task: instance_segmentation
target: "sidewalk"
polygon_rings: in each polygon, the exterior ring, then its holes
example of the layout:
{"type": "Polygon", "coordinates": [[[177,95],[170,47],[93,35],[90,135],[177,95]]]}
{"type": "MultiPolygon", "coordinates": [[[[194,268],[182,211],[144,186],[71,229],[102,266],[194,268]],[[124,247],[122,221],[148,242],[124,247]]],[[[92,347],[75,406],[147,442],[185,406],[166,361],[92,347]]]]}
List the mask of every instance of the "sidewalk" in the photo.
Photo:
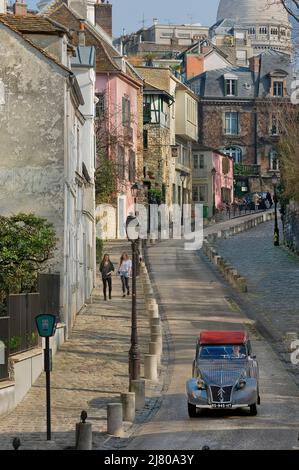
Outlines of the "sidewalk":
{"type": "Polygon", "coordinates": [[[270,209],[266,211],[261,211],[247,215],[242,216],[229,219],[226,220],[221,222],[206,226],[204,226],[204,236],[207,237],[207,236],[233,227],[247,221],[263,215],[264,214],[269,213],[274,211],[270,209]]]}
{"type": "MultiPolygon", "coordinates": [[[[83,409],[88,412],[88,421],[93,424],[94,448],[102,447],[106,438],[106,404],[119,401],[119,392],[128,391],[128,353],[130,345],[131,305],[131,297],[122,298],[121,285],[118,277],[113,277],[113,299],[107,303],[103,301],[101,281],[98,276],[92,304],[88,305],[78,316],[70,338],[56,355],[53,362],[53,371],[51,375],[52,405],[52,443],[46,443],[45,377],[43,373],[21,403],[12,412],[0,418],[0,449],[12,449],[12,439],[19,436],[22,444],[21,449],[64,449],[75,445],[75,426],[83,409]]],[[[145,312],[143,300],[138,296],[139,335],[141,355],[148,352],[149,325],[145,312]]],[[[105,245],[105,251],[111,254],[112,261],[117,269],[121,251],[130,252],[130,245],[122,242],[105,245]]],[[[138,295],[141,287],[138,285],[138,295]]]]}

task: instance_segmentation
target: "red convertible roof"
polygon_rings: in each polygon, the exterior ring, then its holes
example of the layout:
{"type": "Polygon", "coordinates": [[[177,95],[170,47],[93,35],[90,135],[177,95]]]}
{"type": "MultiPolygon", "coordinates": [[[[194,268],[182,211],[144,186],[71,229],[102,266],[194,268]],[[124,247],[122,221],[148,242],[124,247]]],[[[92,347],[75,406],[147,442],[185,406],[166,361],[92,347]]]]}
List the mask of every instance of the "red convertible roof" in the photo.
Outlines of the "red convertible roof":
{"type": "Polygon", "coordinates": [[[210,344],[208,345],[217,344],[237,344],[237,345],[245,343],[247,337],[246,332],[242,331],[204,331],[200,333],[199,340],[200,344],[210,344]]]}

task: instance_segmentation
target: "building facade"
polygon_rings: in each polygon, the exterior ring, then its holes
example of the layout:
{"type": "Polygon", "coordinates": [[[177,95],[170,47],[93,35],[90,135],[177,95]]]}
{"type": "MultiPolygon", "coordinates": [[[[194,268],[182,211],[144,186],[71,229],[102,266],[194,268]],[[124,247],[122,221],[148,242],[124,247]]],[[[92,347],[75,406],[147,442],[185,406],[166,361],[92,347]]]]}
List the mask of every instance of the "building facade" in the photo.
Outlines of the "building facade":
{"type": "Polygon", "coordinates": [[[199,40],[208,36],[209,28],[198,24],[183,25],[175,24],[171,24],[167,25],[158,23],[158,20],[154,19],[154,24],[147,28],[143,28],[136,32],[122,37],[115,42],[125,55],[152,55],[156,58],[175,58],[177,54],[181,52],[199,40]]]}
{"type": "MultiPolygon", "coordinates": [[[[23,212],[36,214],[53,222],[57,237],[57,247],[54,258],[49,262],[48,267],[53,272],[59,272],[61,281],[61,320],[65,322],[67,333],[71,330],[76,314],[90,297],[94,284],[94,252],[95,248],[94,229],[93,170],[94,166],[92,149],[90,145],[86,147],[85,134],[89,140],[91,123],[85,128],[86,118],[83,113],[85,104],[78,81],[71,69],[71,56],[63,46],[67,40],[59,27],[56,36],[52,30],[53,24],[49,21],[35,17],[15,17],[9,16],[0,18],[1,49],[0,75],[2,94],[0,109],[1,134],[0,165],[1,189],[0,188],[1,213],[6,214],[23,212]],[[55,36],[63,57],[67,57],[67,64],[63,64],[36,44],[40,42],[49,43],[55,36]],[[27,32],[31,24],[30,34],[36,34],[34,42],[21,32],[25,20],[27,32]]],[[[94,84],[90,74],[87,93],[93,96],[94,84]]],[[[84,73],[92,74],[91,70],[94,64],[90,63],[84,73]]],[[[93,120],[93,113],[88,117],[93,120]]]]}
{"type": "Polygon", "coordinates": [[[117,180],[117,189],[111,196],[111,203],[123,202],[127,211],[131,206],[133,201],[131,194],[131,185],[136,181],[139,170],[143,167],[141,122],[142,117],[138,111],[142,97],[142,80],[124,57],[119,54],[112,44],[112,39],[108,34],[109,28],[105,31],[99,22],[99,17],[97,13],[98,4],[92,3],[87,11],[84,2],[72,2],[69,7],[62,2],[58,7],[56,2],[48,7],[48,13],[52,19],[73,30],[73,43],[78,46],[80,38],[84,36],[85,45],[94,47],[96,52],[96,66],[97,128],[96,132],[97,146],[97,168],[100,164],[102,159],[107,159],[114,163],[113,177],[117,180]]]}
{"type": "MultiPolygon", "coordinates": [[[[238,26],[248,37],[251,43],[255,56],[266,50],[274,50],[291,55],[293,49],[291,35],[292,29],[287,12],[280,1],[258,0],[220,0],[217,16],[217,20],[218,26],[222,24],[224,28],[222,34],[225,33],[225,29],[226,25],[221,22],[226,19],[233,23],[234,26],[238,26]]],[[[236,41],[244,38],[236,36],[236,41]]]]}
{"type": "Polygon", "coordinates": [[[278,115],[282,107],[290,104],[291,84],[293,77],[292,66],[289,55],[270,50],[250,59],[250,67],[232,67],[207,72],[189,81],[191,89],[200,96],[199,113],[199,127],[200,143],[205,146],[215,148],[232,157],[234,161],[234,171],[236,179],[236,194],[239,198],[244,192],[265,191],[271,188],[271,178],[274,172],[279,172],[279,156],[277,152],[277,144],[280,133],[278,122],[278,115]]]}
{"type": "Polygon", "coordinates": [[[202,204],[204,218],[211,218],[223,210],[226,204],[231,204],[234,199],[234,186],[233,163],[233,159],[216,150],[199,145],[194,145],[192,155],[192,175],[193,179],[192,188],[192,200],[193,204],[202,204]]]}

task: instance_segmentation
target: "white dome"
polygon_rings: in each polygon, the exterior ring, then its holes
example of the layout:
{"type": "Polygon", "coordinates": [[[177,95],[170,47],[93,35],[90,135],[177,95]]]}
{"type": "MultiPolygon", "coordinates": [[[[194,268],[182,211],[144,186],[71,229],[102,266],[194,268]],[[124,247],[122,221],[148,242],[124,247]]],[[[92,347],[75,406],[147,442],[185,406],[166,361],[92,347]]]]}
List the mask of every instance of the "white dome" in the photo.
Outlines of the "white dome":
{"type": "Polygon", "coordinates": [[[226,18],[234,20],[239,24],[259,24],[264,21],[267,24],[284,23],[288,23],[288,14],[281,4],[277,2],[274,4],[268,0],[220,0],[217,16],[217,22],[226,18]]]}

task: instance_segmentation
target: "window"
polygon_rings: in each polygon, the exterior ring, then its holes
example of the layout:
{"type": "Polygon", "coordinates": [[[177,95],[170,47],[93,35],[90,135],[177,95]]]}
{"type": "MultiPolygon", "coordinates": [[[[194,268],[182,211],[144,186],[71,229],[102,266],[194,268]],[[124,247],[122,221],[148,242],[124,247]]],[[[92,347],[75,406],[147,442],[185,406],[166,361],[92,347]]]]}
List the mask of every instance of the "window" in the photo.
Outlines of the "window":
{"type": "Polygon", "coordinates": [[[267,35],[268,31],[267,27],[260,27],[259,30],[259,34],[263,35],[267,35]]]}
{"type": "Polygon", "coordinates": [[[96,95],[96,96],[98,100],[95,106],[95,115],[97,119],[103,118],[105,111],[105,98],[104,93],[100,93],[96,95]]]}
{"type": "Polygon", "coordinates": [[[225,113],[225,128],[224,130],[225,134],[230,135],[238,135],[239,133],[239,116],[237,112],[229,112],[225,113]]]}
{"type": "Polygon", "coordinates": [[[280,31],[281,36],[284,37],[286,36],[286,30],[282,29],[280,31]]]}
{"type": "Polygon", "coordinates": [[[225,95],[228,96],[237,96],[237,86],[238,82],[237,79],[225,79],[225,95]]]}
{"type": "Polygon", "coordinates": [[[272,149],[269,154],[269,167],[270,171],[279,171],[279,164],[278,155],[276,151],[277,150],[272,149]]]}
{"type": "Polygon", "coordinates": [[[118,165],[119,169],[118,174],[119,178],[123,180],[125,179],[125,154],[124,147],[118,145],[118,165]]]}
{"type": "Polygon", "coordinates": [[[126,96],[125,95],[122,99],[122,122],[123,126],[128,127],[130,127],[131,121],[131,106],[130,99],[126,96]]]}
{"type": "Polygon", "coordinates": [[[130,151],[129,160],[129,180],[132,184],[135,181],[136,177],[136,168],[135,153],[134,151],[130,151]]]}
{"type": "Polygon", "coordinates": [[[255,27],[249,27],[248,32],[250,35],[255,35],[256,32],[255,27]]]}
{"type": "Polygon", "coordinates": [[[229,156],[233,158],[234,162],[235,163],[239,164],[242,163],[242,149],[238,147],[229,147],[224,149],[224,153],[229,156]]]}
{"type": "Polygon", "coordinates": [[[276,97],[283,97],[283,82],[281,81],[274,81],[273,84],[273,96],[276,97]]]}
{"type": "Polygon", "coordinates": [[[207,202],[208,196],[208,185],[204,184],[200,185],[194,185],[193,188],[193,202],[199,202],[197,203],[203,202],[207,202]]]}
{"type": "Polygon", "coordinates": [[[278,136],[279,134],[279,130],[278,119],[276,115],[272,115],[271,118],[271,123],[270,134],[273,136],[278,136]]]}
{"type": "Polygon", "coordinates": [[[271,33],[271,35],[276,35],[277,37],[278,33],[278,28],[276,28],[272,27],[270,31],[271,33]]]}

